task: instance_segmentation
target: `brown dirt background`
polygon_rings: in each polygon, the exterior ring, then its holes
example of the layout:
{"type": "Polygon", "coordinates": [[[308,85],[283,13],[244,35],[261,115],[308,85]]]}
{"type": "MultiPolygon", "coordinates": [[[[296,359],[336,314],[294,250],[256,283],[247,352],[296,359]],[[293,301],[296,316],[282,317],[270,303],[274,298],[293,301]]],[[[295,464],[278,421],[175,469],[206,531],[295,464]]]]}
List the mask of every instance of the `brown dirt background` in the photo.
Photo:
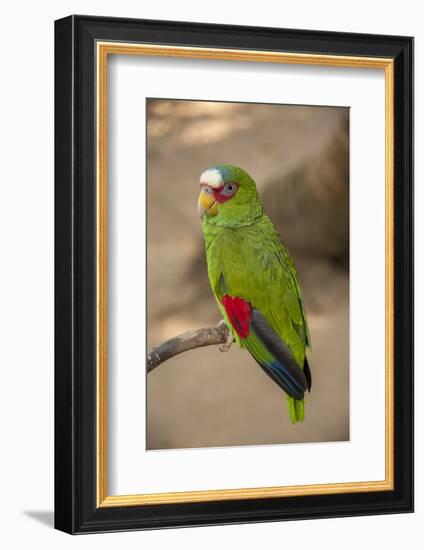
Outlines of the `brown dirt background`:
{"type": "Polygon", "coordinates": [[[348,108],[250,104],[149,99],[147,105],[147,179],[148,249],[147,281],[148,321],[147,342],[148,349],[184,331],[216,324],[220,316],[208,283],[201,227],[196,211],[199,174],[208,167],[225,162],[241,166],[255,179],[266,210],[278,228],[297,265],[312,338],[312,349],[308,354],[313,379],[312,390],[306,397],[306,417],[303,424],[290,424],[284,395],[247,353],[234,346],[226,354],[213,347],[198,349],[173,358],[147,375],[147,449],[161,449],[349,440],[349,159],[348,155],[349,113],[348,108]]]}

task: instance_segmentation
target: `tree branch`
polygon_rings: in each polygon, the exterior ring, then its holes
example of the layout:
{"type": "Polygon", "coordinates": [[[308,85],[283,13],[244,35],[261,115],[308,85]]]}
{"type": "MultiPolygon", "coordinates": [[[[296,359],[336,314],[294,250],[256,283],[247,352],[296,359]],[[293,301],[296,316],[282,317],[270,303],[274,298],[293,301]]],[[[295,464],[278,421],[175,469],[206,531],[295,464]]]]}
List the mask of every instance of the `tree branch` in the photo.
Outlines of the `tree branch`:
{"type": "Polygon", "coordinates": [[[147,372],[151,371],[159,365],[169,359],[177,355],[190,350],[211,345],[227,344],[229,336],[229,331],[225,322],[221,321],[217,326],[213,327],[189,331],[168,340],[151,350],[147,357],[147,372]]]}

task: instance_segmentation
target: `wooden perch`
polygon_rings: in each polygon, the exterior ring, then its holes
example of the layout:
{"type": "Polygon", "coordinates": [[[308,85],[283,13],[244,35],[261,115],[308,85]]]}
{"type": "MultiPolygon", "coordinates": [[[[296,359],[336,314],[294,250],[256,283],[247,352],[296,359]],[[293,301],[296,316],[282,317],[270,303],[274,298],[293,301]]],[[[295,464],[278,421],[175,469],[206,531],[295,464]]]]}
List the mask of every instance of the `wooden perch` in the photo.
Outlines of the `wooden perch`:
{"type": "Polygon", "coordinates": [[[227,326],[223,320],[217,326],[213,327],[189,331],[168,340],[151,350],[147,357],[147,372],[149,372],[165,361],[177,355],[190,350],[211,345],[222,345],[221,351],[227,351],[231,345],[232,339],[227,326]]]}

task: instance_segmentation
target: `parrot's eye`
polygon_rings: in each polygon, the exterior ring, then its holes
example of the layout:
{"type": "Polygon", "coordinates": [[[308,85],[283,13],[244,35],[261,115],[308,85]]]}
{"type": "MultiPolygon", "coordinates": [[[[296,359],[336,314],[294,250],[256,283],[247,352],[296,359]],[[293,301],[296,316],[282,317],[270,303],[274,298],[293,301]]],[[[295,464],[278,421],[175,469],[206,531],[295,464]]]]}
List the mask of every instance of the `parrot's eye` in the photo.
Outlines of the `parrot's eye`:
{"type": "Polygon", "coordinates": [[[237,190],[237,185],[234,183],[226,183],[223,188],[221,192],[221,196],[222,195],[225,197],[230,197],[234,195],[237,190]]]}

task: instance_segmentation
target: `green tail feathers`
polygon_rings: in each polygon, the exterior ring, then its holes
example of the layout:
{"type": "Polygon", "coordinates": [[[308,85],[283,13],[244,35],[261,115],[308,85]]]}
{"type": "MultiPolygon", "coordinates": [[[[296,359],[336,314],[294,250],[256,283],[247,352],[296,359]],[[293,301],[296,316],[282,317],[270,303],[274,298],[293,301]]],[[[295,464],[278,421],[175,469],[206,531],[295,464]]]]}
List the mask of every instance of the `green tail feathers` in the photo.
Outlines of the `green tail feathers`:
{"type": "Polygon", "coordinates": [[[287,399],[290,418],[292,423],[294,424],[297,422],[303,422],[304,418],[304,400],[297,400],[292,397],[287,395],[286,397],[287,399]]]}

